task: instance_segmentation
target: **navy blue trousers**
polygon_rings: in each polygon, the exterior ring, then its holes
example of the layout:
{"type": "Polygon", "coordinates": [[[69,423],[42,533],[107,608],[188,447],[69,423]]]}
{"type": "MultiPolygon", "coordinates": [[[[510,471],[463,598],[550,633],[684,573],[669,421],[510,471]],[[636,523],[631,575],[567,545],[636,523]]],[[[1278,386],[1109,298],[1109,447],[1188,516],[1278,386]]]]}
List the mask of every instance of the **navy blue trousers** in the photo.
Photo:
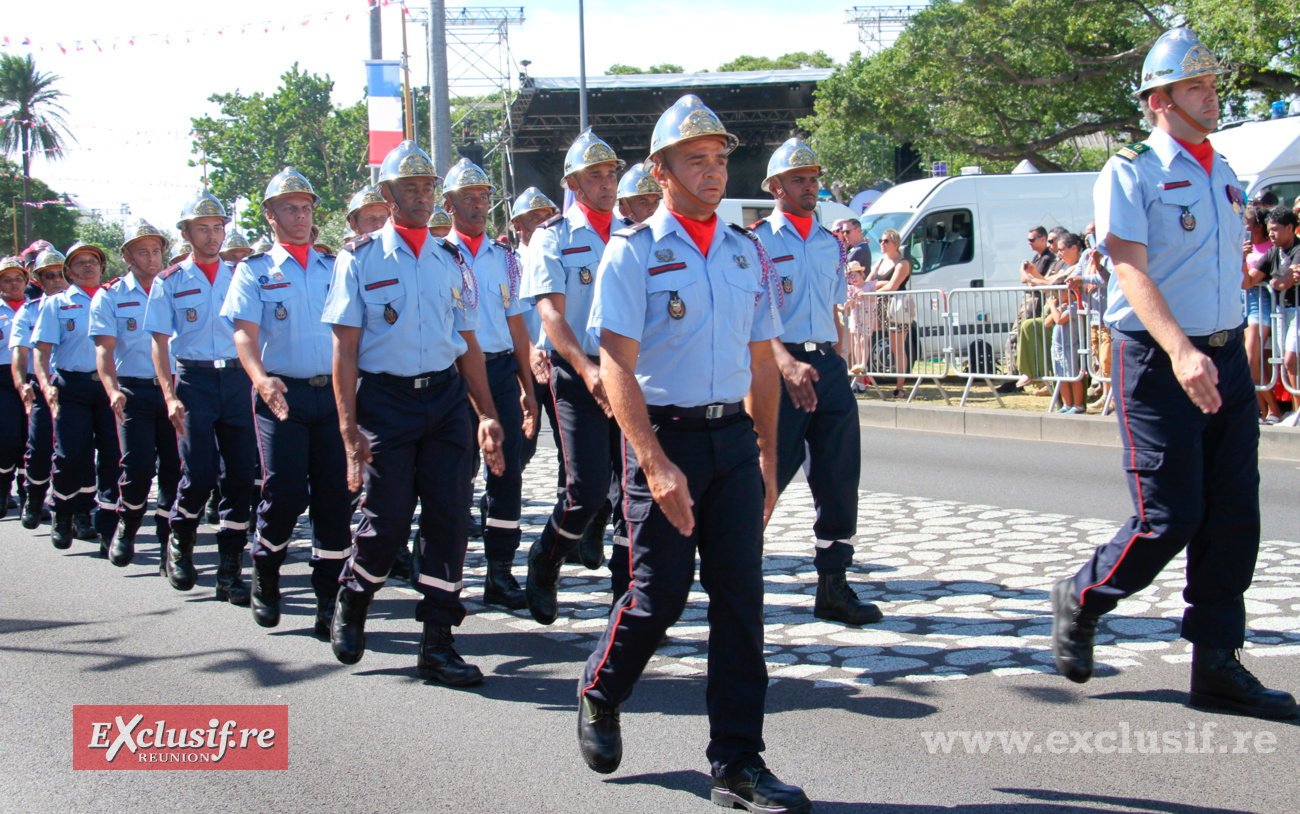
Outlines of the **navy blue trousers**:
{"type": "Polygon", "coordinates": [[[122,457],[122,470],[119,483],[120,499],[118,511],[120,519],[142,518],[145,513],[149,492],[156,473],[158,477],[159,494],[155,514],[155,528],[158,541],[168,540],[170,533],[170,515],[176,498],[180,477],[180,458],[176,432],[168,417],[166,404],[160,387],[151,380],[119,377],[119,385],[126,396],[125,417],[118,428],[122,457]]]}
{"type": "Polygon", "coordinates": [[[860,430],[857,403],[851,390],[845,360],[831,348],[810,351],[786,346],[796,360],[812,365],[820,378],[815,383],[818,407],[811,413],[795,407],[782,379],[777,448],[777,490],[782,493],[802,466],[814,500],[816,519],[814,524],[815,552],[814,565],[819,572],[844,570],[851,564],[853,553],[851,539],[856,533],[861,454],[860,430]]]}
{"type": "Polygon", "coordinates": [[[172,529],[193,529],[197,527],[212,489],[220,482],[219,529],[216,536],[219,553],[241,552],[246,544],[256,461],[256,441],[249,395],[252,384],[241,366],[218,369],[180,366],[176,379],[176,393],[185,408],[185,433],[179,440],[182,476],[171,519],[172,529]]]}
{"type": "Polygon", "coordinates": [[[351,547],[352,494],[347,489],[346,452],[339,429],[337,408],[331,382],[316,387],[303,379],[280,377],[288,389],[284,396],[290,412],[284,421],[279,421],[255,390],[251,391],[263,478],[252,552],[253,565],[264,573],[276,573],[284,562],[294,527],[304,510],[308,511],[312,529],[312,584],[318,598],[337,594],[339,577],[351,547]]]}
{"type": "MultiPolygon", "coordinates": [[[[553,441],[558,452],[561,446],[558,421],[556,417],[554,396],[549,382],[541,383],[534,375],[533,380],[535,397],[544,414],[550,427],[553,441]]],[[[541,423],[539,415],[538,430],[531,439],[525,438],[521,451],[522,466],[526,469],[535,454],[540,436],[541,423]]],[[[563,455],[557,455],[557,481],[556,494],[557,498],[563,494],[567,478],[564,467],[563,455]]]]}
{"type": "Polygon", "coordinates": [[[116,528],[120,455],[116,419],[103,386],[91,372],[59,371],[53,379],[58,391],[59,416],[54,422],[54,450],[51,480],[55,512],[71,514],[83,505],[81,493],[94,494],[97,504],[94,514],[94,527],[100,535],[112,535],[116,528]],[[87,473],[94,471],[95,486],[85,487],[87,473]]]}
{"type": "MultiPolygon", "coordinates": [[[[491,359],[486,363],[487,377],[493,400],[504,435],[503,448],[505,471],[500,477],[487,470],[482,505],[484,550],[488,560],[511,561],[519,547],[521,536],[520,524],[522,485],[522,450],[525,439],[522,426],[523,413],[520,401],[521,391],[517,376],[518,365],[515,357],[508,355],[491,359]]],[[[471,427],[477,428],[477,416],[471,407],[471,427]]],[[[474,461],[479,461],[476,443],[472,448],[475,452],[474,461]]]]}
{"type": "Polygon", "coordinates": [[[22,402],[11,376],[4,376],[0,384],[0,499],[7,500],[24,455],[27,418],[22,402]]]}
{"type": "Polygon", "coordinates": [[[764,494],[756,435],[750,418],[743,413],[716,420],[696,419],[676,420],[652,417],[655,433],[666,454],[685,474],[694,503],[695,526],[691,537],[681,536],[652,499],[646,479],[629,444],[623,476],[626,515],[631,535],[631,586],[614,607],[607,628],[586,664],[580,686],[589,697],[606,704],[623,704],[667,630],[682,614],[695,577],[695,558],[698,551],[701,583],[709,598],[709,652],[706,697],[711,737],[706,753],[715,770],[746,763],[764,749],[762,733],[767,674],[763,654],[762,512],[764,494]]]}
{"type": "Polygon", "coordinates": [[[28,493],[31,499],[39,506],[43,502],[49,486],[53,453],[53,425],[51,413],[45,399],[44,394],[35,378],[29,376],[28,380],[34,391],[34,400],[31,411],[27,416],[27,443],[23,463],[28,493]]]}
{"type": "Polygon", "coordinates": [[[349,590],[373,593],[382,586],[398,554],[409,538],[417,497],[422,505],[418,546],[419,573],[415,587],[423,596],[415,611],[416,620],[443,625],[459,625],[466,613],[460,598],[464,560],[468,538],[468,507],[472,494],[472,449],[476,436],[467,411],[467,384],[452,367],[445,381],[421,390],[389,381],[383,376],[362,372],[357,395],[357,424],[370,440],[372,460],[366,467],[360,520],[351,557],[346,562],[340,580],[349,590]]]}
{"type": "Polygon", "coordinates": [[[1238,648],[1243,645],[1246,625],[1244,594],[1252,582],[1260,536],[1257,403],[1241,336],[1218,348],[1193,340],[1216,364],[1223,405],[1215,415],[1204,415],[1191,401],[1177,381],[1169,357],[1148,335],[1114,332],[1112,371],[1126,472],[1136,512],[1109,542],[1098,548],[1073,581],[1084,611],[1095,615],[1109,612],[1123,599],[1147,587],[1175,555],[1187,549],[1187,581],[1182,636],[1193,643],[1215,648],[1238,648]]]}

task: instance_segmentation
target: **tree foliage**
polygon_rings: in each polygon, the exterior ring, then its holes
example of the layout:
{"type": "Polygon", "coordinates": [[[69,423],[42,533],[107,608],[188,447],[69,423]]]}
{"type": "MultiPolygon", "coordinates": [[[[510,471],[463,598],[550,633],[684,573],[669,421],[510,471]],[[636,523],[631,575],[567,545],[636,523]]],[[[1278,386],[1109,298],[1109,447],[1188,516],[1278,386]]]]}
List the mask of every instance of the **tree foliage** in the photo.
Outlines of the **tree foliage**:
{"type": "Polygon", "coordinates": [[[305,174],[322,200],[317,218],[323,219],[345,208],[354,191],[368,181],[367,110],[363,101],[344,108],[330,101],[334,83],[328,77],[302,72],[296,64],[281,77],[281,85],[272,95],[232,93],[215,94],[208,99],[220,106],[220,115],[193,118],[195,160],[190,165],[206,162],[211,191],[228,206],[241,198],[249,203],[241,212],[239,224],[252,236],[270,234],[261,212],[260,202],[268,180],[287,165],[305,174]]]}
{"type": "MultiPolygon", "coordinates": [[[[30,181],[33,156],[38,154],[49,160],[61,159],[65,141],[73,139],[62,116],[66,111],[61,101],[65,95],[53,85],[61,78],[54,74],[38,71],[30,54],[21,56],[3,52],[0,56],[0,153],[7,155],[19,153],[24,181],[24,201],[45,200],[34,197],[30,181]]],[[[24,239],[30,241],[34,219],[29,210],[24,216],[24,239]]]]}
{"type": "Polygon", "coordinates": [[[774,58],[744,55],[721,65],[716,69],[720,72],[814,68],[834,68],[834,61],[823,49],[811,52],[793,52],[774,58]]]}
{"type": "Polygon", "coordinates": [[[670,63],[664,63],[657,65],[653,65],[644,70],[637,67],[616,63],[605,71],[605,75],[663,74],[685,73],[683,66],[670,63]]]}
{"type": "Polygon", "coordinates": [[[107,278],[119,277],[127,271],[127,267],[121,255],[121,247],[125,240],[125,224],[117,220],[107,220],[98,216],[81,219],[76,228],[76,240],[97,245],[104,250],[108,258],[107,268],[104,273],[107,278]]]}
{"type": "MultiPolygon", "coordinates": [[[[45,239],[63,251],[77,239],[75,210],[65,205],[53,204],[38,207],[23,207],[23,177],[20,167],[0,157],[0,255],[9,256],[26,248],[32,241],[24,239],[23,220],[24,210],[29,211],[32,218],[32,239],[45,239]],[[17,213],[18,238],[16,247],[14,237],[15,209],[17,213]]],[[[50,188],[38,178],[31,178],[30,183],[31,198],[36,201],[52,201],[66,198],[50,188]]]]}
{"type": "Polygon", "coordinates": [[[1097,133],[1132,140],[1146,137],[1133,93],[1144,56],[1160,33],[1177,24],[1190,24],[1233,71],[1226,82],[1228,108],[1242,114],[1250,101],[1300,91],[1295,33],[1300,20],[1294,0],[1251,0],[1227,5],[1217,0],[1179,0],[1155,7],[1138,0],[937,0],[915,15],[893,46],[875,55],[856,54],[818,89],[815,115],[804,121],[833,177],[859,189],[891,175],[867,153],[874,137],[896,144],[911,143],[927,157],[1003,170],[1026,158],[1043,170],[1086,169],[1093,153],[1081,147],[1078,139],[1097,133]]]}

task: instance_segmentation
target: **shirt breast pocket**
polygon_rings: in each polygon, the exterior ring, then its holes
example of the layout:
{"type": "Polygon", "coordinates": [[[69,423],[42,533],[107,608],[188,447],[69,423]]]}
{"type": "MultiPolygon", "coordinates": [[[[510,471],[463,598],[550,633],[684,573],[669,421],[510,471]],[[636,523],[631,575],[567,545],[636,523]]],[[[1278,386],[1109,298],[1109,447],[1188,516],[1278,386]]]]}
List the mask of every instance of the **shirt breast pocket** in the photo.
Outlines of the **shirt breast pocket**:
{"type": "Polygon", "coordinates": [[[647,325],[657,325],[671,337],[681,342],[698,328],[707,310],[711,308],[705,286],[697,284],[697,279],[688,272],[671,272],[650,277],[647,286],[647,325]]]}
{"type": "Polygon", "coordinates": [[[145,307],[142,304],[116,308],[116,316],[118,336],[123,337],[142,331],[145,313],[145,307]]]}
{"type": "Polygon", "coordinates": [[[1173,242],[1185,239],[1198,227],[1196,210],[1201,198],[1193,187],[1181,187],[1181,188],[1160,190],[1159,199],[1160,216],[1158,222],[1149,225],[1153,228],[1159,228],[1164,232],[1167,240],[1173,242]]]}
{"type": "Polygon", "coordinates": [[[196,292],[196,294],[177,297],[173,298],[174,321],[177,333],[182,333],[195,323],[202,322],[206,318],[207,305],[206,298],[196,292]]]}
{"type": "Polygon", "coordinates": [[[288,285],[270,285],[268,286],[259,286],[258,295],[263,307],[262,326],[273,326],[288,319],[297,298],[296,286],[288,285]]]}
{"type": "Polygon", "coordinates": [[[589,251],[573,255],[567,255],[562,258],[561,262],[564,268],[566,284],[566,296],[587,296],[593,289],[595,271],[601,257],[593,252],[589,251]]]}
{"type": "Polygon", "coordinates": [[[365,304],[366,318],[366,325],[369,330],[378,333],[386,332],[403,317],[407,299],[404,285],[398,278],[389,280],[377,280],[363,286],[362,297],[365,304]]]}

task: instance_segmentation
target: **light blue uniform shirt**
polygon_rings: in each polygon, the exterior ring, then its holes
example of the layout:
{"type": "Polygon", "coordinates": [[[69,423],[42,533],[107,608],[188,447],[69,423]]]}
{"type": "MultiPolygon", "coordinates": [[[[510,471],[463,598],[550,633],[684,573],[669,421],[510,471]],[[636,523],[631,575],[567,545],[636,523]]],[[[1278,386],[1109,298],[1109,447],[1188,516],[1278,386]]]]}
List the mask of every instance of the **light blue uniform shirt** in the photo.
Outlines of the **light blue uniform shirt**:
{"type": "Polygon", "coordinates": [[[389,221],[372,239],[350,251],[346,246],[337,260],[322,320],[326,323],[363,328],[359,346],[358,367],[363,372],[410,376],[441,371],[451,366],[468,348],[459,332],[477,329],[476,291],[470,274],[464,274],[440,238],[427,237],[418,258],[389,221]]]}
{"type": "Polygon", "coordinates": [[[643,227],[615,231],[601,265],[588,334],[597,335],[603,328],[640,343],[636,374],[648,405],[689,407],[740,401],[747,395],[751,381],[749,343],[781,336],[783,327],[769,291],[763,287],[762,268],[754,241],[718,220],[706,259],[669,209],[661,206],[643,227]]]}
{"type": "MultiPolygon", "coordinates": [[[[1242,195],[1239,181],[1222,156],[1216,153],[1209,176],[1198,162],[1167,133],[1156,128],[1145,143],[1152,149],[1129,160],[1113,155],[1100,173],[1094,188],[1096,231],[1100,242],[1109,234],[1148,246],[1148,275],[1156,283],[1177,323],[1188,336],[1204,336],[1241,325],[1244,320],[1241,293],[1242,247],[1245,235],[1242,213],[1234,211],[1232,196],[1242,195]],[[1194,218],[1194,229],[1183,225],[1184,211],[1194,218]]],[[[1111,275],[1105,323],[1120,331],[1146,330],[1119,286],[1118,275],[1111,275]]]]}
{"type": "Polygon", "coordinates": [[[332,370],[332,331],[329,325],[321,321],[333,275],[333,257],[319,254],[312,248],[308,248],[306,270],[282,245],[276,244],[268,253],[251,256],[237,266],[220,315],[230,321],[239,319],[259,325],[259,344],[263,365],[268,374],[303,379],[330,374],[332,370]]]}
{"type": "Polygon", "coordinates": [[[780,286],[784,299],[778,294],[779,311],[785,330],[781,337],[784,342],[797,343],[839,341],[832,307],[847,302],[847,282],[844,275],[844,255],[840,242],[814,218],[806,241],[783,213],[778,210],[758,224],[754,230],[768,251],[778,278],[773,287],[780,286]]]}
{"type": "Polygon", "coordinates": [[[476,337],[483,353],[491,353],[513,350],[513,342],[507,321],[508,317],[520,315],[533,310],[531,303],[524,301],[519,295],[523,273],[518,258],[513,251],[484,235],[480,244],[478,256],[473,255],[454,229],[447,235],[447,240],[459,249],[464,260],[473,270],[480,296],[476,337]]]}
{"type": "MultiPolygon", "coordinates": [[[[149,296],[133,273],[129,273],[100,288],[92,302],[90,310],[90,336],[111,336],[116,338],[114,353],[116,373],[120,376],[153,379],[157,375],[152,359],[152,334],[145,329],[145,318],[149,296]]],[[[158,285],[158,278],[154,279],[153,287],[158,285]]],[[[172,372],[176,368],[172,359],[172,372]]]]}
{"type": "MultiPolygon", "coordinates": [[[[7,346],[10,354],[9,358],[12,362],[12,350],[19,347],[33,348],[35,344],[33,337],[35,323],[45,297],[43,294],[39,299],[27,301],[18,311],[7,333],[7,346]]],[[[34,356],[29,352],[28,357],[28,373],[34,376],[34,356]]],[[[52,357],[50,365],[52,373],[57,367],[52,357]]]]}
{"type": "Polygon", "coordinates": [[[171,336],[170,349],[174,358],[207,361],[237,359],[231,323],[219,315],[233,277],[233,267],[220,260],[214,282],[210,284],[203,271],[196,266],[191,256],[161,273],[152,286],[145,321],[147,332],[171,336]]]}
{"type": "Polygon", "coordinates": [[[96,371],[95,356],[95,347],[89,333],[91,297],[78,285],[70,285],[67,289],[51,297],[44,297],[33,331],[33,339],[35,343],[45,342],[57,349],[60,370],[72,372],[92,372],[96,371]]]}
{"type": "Polygon", "coordinates": [[[18,316],[27,306],[28,302],[21,303],[16,310],[10,307],[7,301],[0,298],[0,339],[3,343],[0,347],[0,355],[6,367],[10,365],[12,358],[13,337],[18,316]]]}
{"type": "MultiPolygon", "coordinates": [[[[548,227],[536,229],[531,238],[522,296],[535,304],[537,296],[554,293],[565,294],[565,319],[587,355],[594,356],[599,353],[599,340],[586,331],[596,286],[596,277],[606,245],[593,227],[589,224],[580,206],[574,205],[560,220],[548,227]]],[[[538,348],[549,351],[556,348],[544,332],[538,348]]],[[[611,221],[611,229],[618,229],[618,218],[611,221]]]]}

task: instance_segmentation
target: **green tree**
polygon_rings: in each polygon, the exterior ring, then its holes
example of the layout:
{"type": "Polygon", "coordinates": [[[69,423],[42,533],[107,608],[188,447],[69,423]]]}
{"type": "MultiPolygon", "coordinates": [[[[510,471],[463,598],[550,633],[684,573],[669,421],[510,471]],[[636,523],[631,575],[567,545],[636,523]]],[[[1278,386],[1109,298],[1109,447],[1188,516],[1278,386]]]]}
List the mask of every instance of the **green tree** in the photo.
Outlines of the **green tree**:
{"type": "Polygon", "coordinates": [[[793,52],[774,58],[743,55],[719,66],[717,70],[721,72],[814,68],[830,68],[835,66],[834,60],[824,51],[820,49],[811,53],[805,52],[793,52]]]}
{"type": "Polygon", "coordinates": [[[663,63],[658,65],[653,65],[644,70],[638,67],[620,64],[615,64],[605,71],[605,75],[666,74],[684,73],[683,66],[670,63],[663,63]]]}
{"type": "Polygon", "coordinates": [[[1027,158],[1042,170],[1090,169],[1099,156],[1079,146],[1078,138],[1098,133],[1127,140],[1146,136],[1133,92],[1144,56],[1160,32],[1183,22],[1196,29],[1233,71],[1226,81],[1228,108],[1242,113],[1253,96],[1294,94],[1300,87],[1296,63],[1294,0],[1252,0],[1227,7],[1212,0],[1177,0],[1166,6],[1151,6],[1136,0],[938,0],[915,15],[893,46],[869,57],[857,53],[818,88],[815,115],[802,121],[830,168],[831,178],[859,188],[889,177],[861,154],[868,137],[878,135],[891,144],[912,143],[923,155],[957,164],[975,163],[997,172],[1027,158]]]}
{"type": "Polygon", "coordinates": [[[63,251],[77,239],[76,232],[77,220],[75,212],[66,203],[27,207],[21,203],[28,197],[37,202],[68,200],[66,196],[52,190],[38,178],[25,179],[20,167],[0,157],[0,255],[16,254],[32,243],[23,236],[23,215],[31,216],[33,238],[46,240],[63,251]],[[30,189],[30,195],[24,195],[24,180],[30,189]]]}
{"type": "Polygon", "coordinates": [[[77,240],[100,246],[106,253],[108,260],[105,278],[118,277],[127,272],[127,267],[121,255],[121,248],[125,238],[125,225],[119,220],[105,220],[100,215],[81,219],[76,228],[77,240]]]}
{"type": "MultiPolygon", "coordinates": [[[[60,101],[65,95],[53,86],[61,79],[57,75],[38,71],[30,55],[21,56],[5,53],[0,55],[0,151],[5,155],[20,152],[23,177],[23,201],[32,202],[31,161],[33,155],[39,153],[49,160],[61,159],[66,138],[74,141],[62,116],[67,112],[60,101]]],[[[23,216],[23,239],[27,244],[32,240],[33,214],[29,206],[23,216]]]]}
{"type": "Polygon", "coordinates": [[[219,115],[192,119],[195,138],[192,150],[199,158],[190,165],[205,164],[212,192],[228,206],[241,199],[247,202],[238,222],[252,238],[270,233],[261,212],[260,202],[268,180],[286,166],[294,166],[309,179],[321,199],[319,219],[344,209],[353,193],[368,180],[367,110],[363,101],[343,108],[330,101],[334,83],[328,77],[302,72],[296,64],[281,77],[281,85],[272,95],[231,93],[215,94],[208,99],[221,107],[219,115]]]}

